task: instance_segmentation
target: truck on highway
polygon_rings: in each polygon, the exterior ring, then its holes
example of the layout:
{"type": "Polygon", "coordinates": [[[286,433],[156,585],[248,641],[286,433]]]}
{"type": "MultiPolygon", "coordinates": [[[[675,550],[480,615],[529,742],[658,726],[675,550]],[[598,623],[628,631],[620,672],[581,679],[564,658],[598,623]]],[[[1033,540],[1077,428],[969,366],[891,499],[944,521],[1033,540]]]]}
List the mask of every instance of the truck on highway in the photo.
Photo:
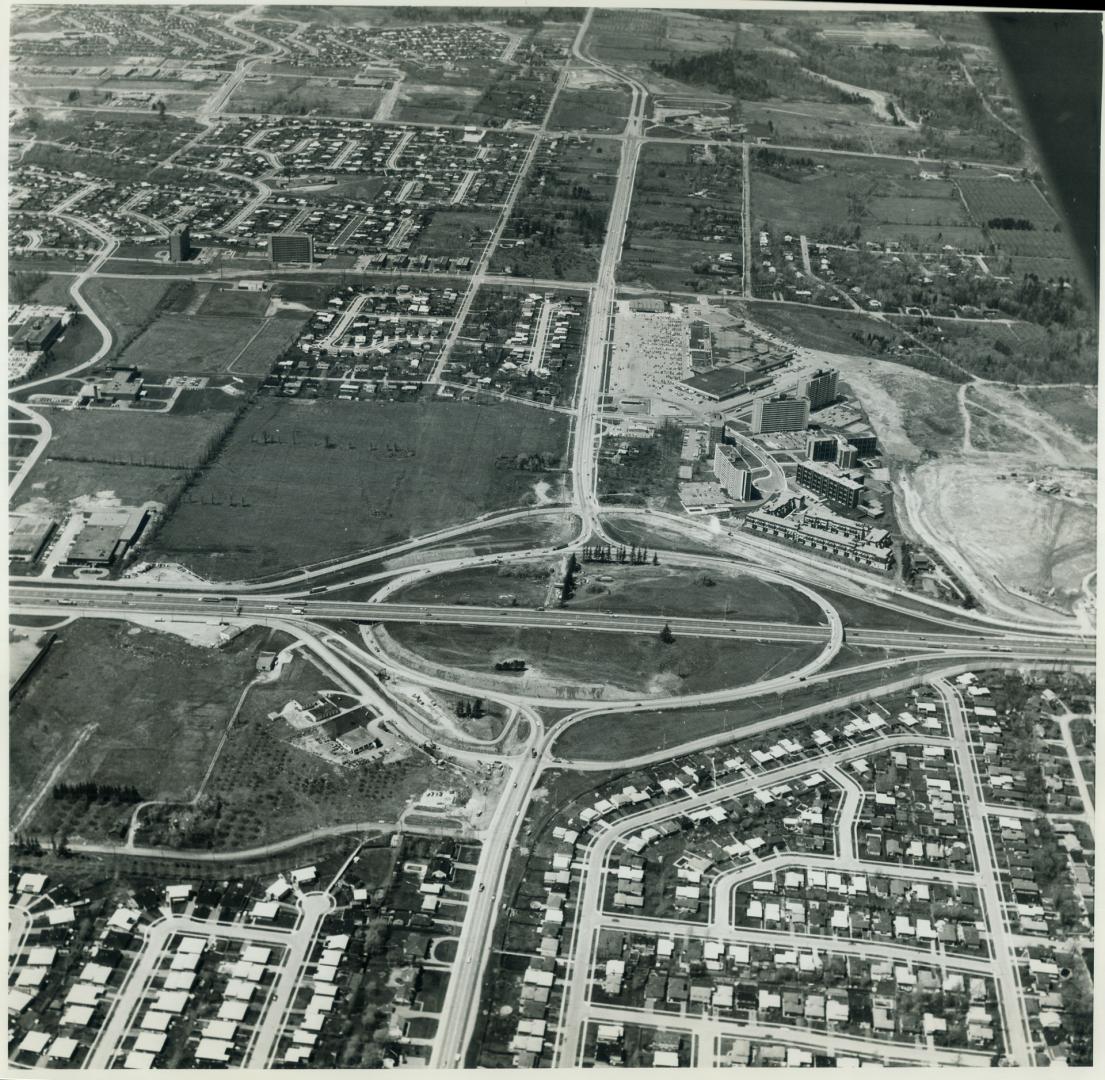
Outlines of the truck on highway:
{"type": "Polygon", "coordinates": [[[301,607],[291,608],[291,614],[296,615],[303,615],[305,610],[301,607]]]}

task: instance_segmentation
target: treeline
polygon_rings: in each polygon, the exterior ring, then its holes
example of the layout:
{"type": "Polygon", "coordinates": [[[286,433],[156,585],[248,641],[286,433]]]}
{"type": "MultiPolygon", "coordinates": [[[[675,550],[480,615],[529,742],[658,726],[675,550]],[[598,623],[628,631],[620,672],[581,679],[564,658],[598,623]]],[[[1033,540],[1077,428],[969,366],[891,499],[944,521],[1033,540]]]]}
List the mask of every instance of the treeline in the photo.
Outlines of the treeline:
{"type": "Polygon", "coordinates": [[[989,219],[986,223],[987,228],[1002,230],[1008,230],[1031,231],[1035,229],[1035,224],[1030,220],[1021,218],[1005,217],[994,217],[989,219]]]}
{"type": "Polygon", "coordinates": [[[497,468],[528,472],[544,472],[555,471],[559,468],[561,460],[560,455],[544,452],[529,454],[520,454],[513,456],[504,456],[497,459],[495,464],[497,468]]]}
{"type": "Polygon", "coordinates": [[[654,552],[650,553],[647,548],[639,548],[632,544],[628,549],[622,545],[615,548],[608,545],[585,545],[581,551],[583,562],[612,563],[642,565],[651,561],[652,565],[659,565],[658,555],[654,552]]]}
{"type": "Polygon", "coordinates": [[[481,718],[485,715],[483,699],[477,698],[465,698],[458,702],[454,707],[455,715],[459,718],[470,718],[477,719],[481,718]]]}
{"type": "Polygon", "coordinates": [[[866,103],[866,98],[842,91],[807,73],[796,60],[781,53],[745,50],[736,45],[715,51],[681,56],[665,61],[651,61],[650,65],[656,73],[692,85],[707,86],[720,92],[731,94],[744,100],[762,100],[781,97],[793,97],[842,104],[866,103]]]}
{"type": "Polygon", "coordinates": [[[143,797],[133,785],[110,785],[88,781],[79,783],[57,783],[52,790],[52,797],[56,800],[79,802],[97,802],[119,804],[134,804],[143,801],[143,797]]]}

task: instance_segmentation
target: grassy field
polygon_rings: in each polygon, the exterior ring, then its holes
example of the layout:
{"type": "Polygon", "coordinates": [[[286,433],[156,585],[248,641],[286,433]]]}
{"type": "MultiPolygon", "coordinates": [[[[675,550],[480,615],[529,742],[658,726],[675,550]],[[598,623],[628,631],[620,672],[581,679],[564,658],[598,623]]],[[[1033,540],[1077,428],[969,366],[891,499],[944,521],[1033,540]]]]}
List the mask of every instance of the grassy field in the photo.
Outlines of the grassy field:
{"type": "Polygon", "coordinates": [[[536,482],[558,478],[567,438],[565,417],[511,404],[421,403],[358,404],[337,401],[300,404],[292,401],[267,399],[252,406],[210,466],[162,530],[155,546],[159,558],[182,562],[206,576],[224,580],[248,578],[350,552],[361,551],[441,529],[490,511],[526,503],[536,482]]]}
{"type": "Polygon", "coordinates": [[[498,214],[493,210],[435,210],[428,227],[423,230],[411,244],[411,254],[447,255],[451,257],[469,256],[475,258],[483,249],[497,222],[498,214]]]}
{"type": "Polygon", "coordinates": [[[520,563],[513,563],[497,568],[475,567],[424,579],[392,595],[395,602],[424,603],[450,603],[480,606],[510,606],[513,600],[521,607],[538,607],[544,604],[554,572],[553,564],[539,561],[520,563]]]}
{"type": "MultiPolygon", "coordinates": [[[[695,572],[662,566],[584,563],[577,577],[576,593],[567,605],[572,610],[603,611],[742,620],[757,620],[813,624],[823,623],[819,609],[803,595],[787,587],[739,573],[695,572]]],[[[560,582],[561,561],[537,561],[494,568],[476,568],[426,579],[395,595],[396,601],[495,605],[507,594],[514,596],[521,607],[543,605],[548,581],[560,582]]]]}
{"type": "Polygon", "coordinates": [[[527,660],[528,675],[560,685],[605,683],[630,690],[667,695],[699,693],[738,685],[780,675],[809,661],[820,650],[818,645],[760,644],[678,636],[667,645],[658,636],[574,630],[557,631],[523,628],[447,627],[395,624],[388,631],[397,642],[432,662],[495,675],[494,663],[519,658],[527,660]]]}
{"type": "Polygon", "coordinates": [[[309,661],[299,657],[284,669],[277,683],[252,688],[213,771],[201,802],[186,813],[176,808],[144,813],[141,842],[190,848],[254,846],[330,824],[394,818],[405,805],[408,797],[434,785],[442,776],[421,754],[385,765],[369,763],[351,769],[334,765],[291,744],[295,731],[282,720],[267,719],[293,698],[306,705],[322,691],[335,685],[309,661]]]}
{"type": "Polygon", "coordinates": [[[154,318],[161,302],[171,283],[163,280],[112,279],[97,277],[85,283],[81,291],[88,302],[113,332],[114,342],[111,357],[116,357],[154,318]]]}
{"type": "Polygon", "coordinates": [[[1042,410],[1058,420],[1077,437],[1090,441],[1096,441],[1098,429],[1097,390],[1079,387],[1042,389],[1024,387],[1019,390],[1019,394],[1034,407],[1042,410]]]}
{"type": "Polygon", "coordinates": [[[620,134],[624,129],[630,103],[630,95],[628,91],[618,88],[601,88],[571,89],[565,88],[559,93],[549,124],[552,129],[575,130],[598,133],[620,134]]]}
{"type": "Polygon", "coordinates": [[[752,214],[754,228],[808,235],[811,240],[839,242],[845,239],[898,240],[905,246],[926,250],[947,242],[980,251],[986,243],[982,231],[972,225],[952,182],[940,178],[920,179],[921,167],[915,163],[811,153],[784,152],[764,148],[752,153],[752,214]]]}
{"type": "Polygon", "coordinates": [[[38,510],[48,507],[55,514],[62,514],[83,497],[94,493],[111,492],[126,505],[137,505],[150,500],[166,505],[183,484],[188,469],[197,466],[233,421],[233,399],[222,394],[206,408],[184,416],[111,411],[52,412],[49,419],[54,433],[44,455],[39,459],[17,496],[17,506],[33,502],[38,510]]]}
{"type": "Polygon", "coordinates": [[[324,83],[289,77],[273,76],[271,83],[245,83],[233,92],[226,108],[232,112],[259,112],[284,115],[305,115],[314,112],[324,115],[343,115],[360,118],[373,116],[383,96],[381,89],[350,86],[329,86],[324,83]]]}
{"type": "MultiPolygon", "coordinates": [[[[136,787],[143,798],[187,798],[193,794],[242,689],[253,676],[256,655],[270,634],[267,630],[248,631],[220,650],[198,648],[175,636],[120,623],[88,619],[75,622],[59,631],[59,639],[21,693],[11,702],[9,758],[11,781],[9,804],[14,823],[57,764],[69,752],[81,731],[94,724],[95,729],[57,779],[65,784],[84,781],[136,787]]],[[[47,832],[69,819],[74,834],[88,827],[79,814],[81,804],[45,798],[32,827],[47,832]]]]}
{"type": "Polygon", "coordinates": [[[612,539],[630,545],[637,544],[662,552],[666,550],[697,554],[718,555],[717,550],[704,543],[698,543],[673,529],[669,531],[660,522],[649,529],[639,521],[621,516],[614,512],[604,512],[602,518],[604,530],[612,539]]]}
{"type": "Polygon", "coordinates": [[[300,322],[292,319],[269,319],[244,317],[162,314],[128,347],[122,359],[149,374],[184,375],[212,375],[228,372],[266,375],[272,364],[297,336],[300,322]]]}
{"type": "MultiPolygon", "coordinates": [[[[784,694],[772,694],[719,706],[610,713],[588,718],[567,728],[552,746],[557,758],[614,762],[636,755],[676,747],[685,742],[729,731],[738,739],[740,729],[758,721],[816,705],[827,697],[825,683],[784,694]]],[[[949,666],[945,658],[900,665],[867,673],[847,675],[847,668],[841,670],[840,678],[830,684],[831,692],[840,694],[859,693],[887,682],[949,666]]]]}

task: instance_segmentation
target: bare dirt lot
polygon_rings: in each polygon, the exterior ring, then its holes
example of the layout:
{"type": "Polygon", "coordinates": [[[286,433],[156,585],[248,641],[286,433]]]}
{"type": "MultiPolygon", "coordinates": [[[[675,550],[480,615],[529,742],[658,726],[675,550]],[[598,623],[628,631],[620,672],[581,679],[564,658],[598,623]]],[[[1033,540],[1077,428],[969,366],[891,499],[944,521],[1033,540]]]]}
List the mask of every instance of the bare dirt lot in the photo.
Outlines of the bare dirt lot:
{"type": "Polygon", "coordinates": [[[962,388],[943,379],[883,361],[831,353],[815,353],[819,360],[836,368],[868,411],[897,488],[904,477],[915,493],[921,520],[900,514],[907,531],[938,547],[947,545],[975,571],[976,584],[1020,610],[1032,611],[1023,602],[1024,594],[1067,610],[1094,564],[1096,515],[1096,446],[1085,436],[1084,407],[1067,423],[1062,405],[1072,392],[1083,402],[1085,390],[1020,392],[997,384],[974,383],[962,388]],[[1036,405],[1036,397],[1043,393],[1051,411],[1036,405]]]}

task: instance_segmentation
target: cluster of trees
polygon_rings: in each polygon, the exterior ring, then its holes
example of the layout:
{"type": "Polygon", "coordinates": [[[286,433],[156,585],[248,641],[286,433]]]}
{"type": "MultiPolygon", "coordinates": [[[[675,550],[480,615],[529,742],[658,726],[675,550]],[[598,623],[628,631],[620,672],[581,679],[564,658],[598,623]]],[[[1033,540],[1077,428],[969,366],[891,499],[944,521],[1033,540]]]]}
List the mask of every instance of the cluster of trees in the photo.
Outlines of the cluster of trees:
{"type": "Polygon", "coordinates": [[[477,698],[465,698],[458,702],[454,707],[455,715],[459,718],[467,718],[478,719],[484,717],[484,703],[483,699],[477,698]]]}
{"type": "Polygon", "coordinates": [[[40,271],[22,271],[8,274],[9,296],[11,301],[18,304],[29,302],[34,293],[48,280],[48,275],[40,271]]]}
{"type": "Polygon", "coordinates": [[[142,801],[142,796],[133,785],[110,785],[88,781],[77,783],[62,783],[54,785],[51,796],[56,800],[88,802],[102,802],[120,804],[134,804],[142,801]]]}
{"type": "MultiPolygon", "coordinates": [[[[637,565],[643,565],[650,561],[650,554],[647,548],[632,545],[627,549],[624,545],[614,548],[608,545],[585,545],[582,551],[583,562],[613,563],[637,565]]],[[[654,551],[651,555],[651,561],[653,565],[659,565],[659,560],[657,555],[654,551]]]]}
{"type": "Polygon", "coordinates": [[[626,503],[639,502],[646,497],[669,493],[674,497],[677,470],[681,455],[682,441],[681,427],[675,423],[666,421],[651,438],[632,440],[628,453],[613,456],[605,461],[600,477],[601,492],[611,500],[626,503]]]}
{"type": "Polygon", "coordinates": [[[580,567],[574,552],[569,557],[561,587],[560,600],[560,606],[565,606],[575,594],[575,580],[580,567]]]}
{"type": "Polygon", "coordinates": [[[753,158],[754,167],[759,171],[785,181],[796,181],[815,172],[815,162],[810,157],[786,154],[764,147],[756,148],[753,158]]]}
{"type": "Polygon", "coordinates": [[[526,670],[526,663],[524,659],[513,659],[511,660],[496,662],[494,666],[496,671],[507,672],[520,672],[526,670]]]}
{"type": "MultiPolygon", "coordinates": [[[[901,123],[900,113],[921,121],[926,129],[926,137],[936,132],[961,131],[983,137],[1004,161],[1018,161],[1024,150],[1022,142],[988,113],[979,91],[961,75],[959,50],[944,45],[928,50],[904,49],[889,43],[860,48],[829,43],[812,28],[796,27],[788,31],[788,44],[800,54],[805,67],[828,77],[893,95],[897,108],[891,108],[896,123],[901,123]]],[[[934,156],[939,156],[931,140],[927,143],[934,156]]]]}
{"type": "Polygon", "coordinates": [[[986,227],[990,229],[1030,231],[1035,229],[1034,223],[1030,220],[1022,218],[1006,217],[992,217],[986,223],[986,227]]]}
{"type": "Polygon", "coordinates": [[[799,98],[844,104],[867,103],[865,98],[838,89],[809,74],[798,60],[782,53],[742,49],[735,43],[716,51],[679,56],[667,61],[653,61],[649,64],[657,74],[693,85],[708,86],[720,92],[731,94],[744,100],[756,101],[780,97],[799,98]]]}
{"type": "Polygon", "coordinates": [[[561,460],[560,456],[549,452],[541,452],[530,454],[519,454],[509,457],[503,457],[496,460],[496,467],[528,472],[546,472],[555,470],[559,467],[561,460]]]}

